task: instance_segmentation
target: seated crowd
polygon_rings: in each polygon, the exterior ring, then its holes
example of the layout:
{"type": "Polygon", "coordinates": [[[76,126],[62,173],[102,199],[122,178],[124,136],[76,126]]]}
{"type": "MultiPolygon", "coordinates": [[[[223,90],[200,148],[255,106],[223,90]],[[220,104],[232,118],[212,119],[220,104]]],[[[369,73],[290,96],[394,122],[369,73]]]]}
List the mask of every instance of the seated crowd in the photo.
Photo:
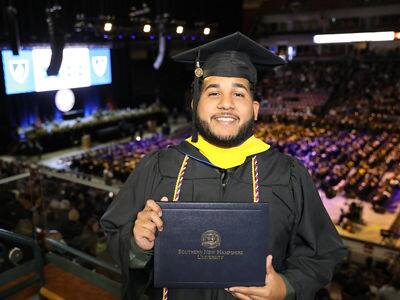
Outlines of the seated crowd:
{"type": "Polygon", "coordinates": [[[338,131],[330,127],[308,126],[297,124],[274,123],[268,124],[262,123],[257,126],[256,135],[284,152],[301,160],[307,167],[318,187],[324,191],[328,198],[332,198],[339,192],[343,192],[347,198],[356,198],[372,202],[375,207],[381,207],[386,205],[388,201],[400,187],[400,141],[397,134],[384,132],[379,134],[365,133],[356,130],[348,131],[338,131]]]}
{"type": "Polygon", "coordinates": [[[2,201],[2,208],[0,212],[0,228],[8,230],[31,237],[35,236],[42,241],[44,237],[49,237],[92,255],[107,260],[111,261],[106,251],[106,238],[98,223],[99,219],[113,199],[113,193],[96,189],[51,177],[38,173],[35,169],[31,169],[29,178],[8,183],[0,186],[0,197],[2,201]]]}
{"type": "Polygon", "coordinates": [[[181,140],[171,138],[161,135],[156,135],[150,138],[137,141],[135,140],[125,143],[112,145],[98,148],[89,151],[83,154],[63,159],[64,162],[69,166],[70,170],[80,173],[89,174],[104,178],[105,184],[112,184],[115,180],[119,183],[124,182],[135,167],[142,157],[151,152],[158,149],[164,148],[170,145],[176,144],[181,140]]]}
{"type": "Polygon", "coordinates": [[[327,92],[330,93],[339,82],[340,78],[339,74],[344,70],[343,66],[345,62],[339,61],[314,61],[294,61],[282,66],[264,72],[260,87],[262,96],[267,99],[273,97],[279,96],[282,92],[303,93],[327,92]]]}
{"type": "Polygon", "coordinates": [[[17,164],[13,162],[5,161],[7,160],[1,160],[0,158],[0,179],[9,177],[20,174],[26,172],[27,168],[26,164],[20,164],[22,163],[17,164]]]}
{"type": "Polygon", "coordinates": [[[312,115],[312,111],[321,108],[326,102],[329,96],[338,84],[341,78],[340,74],[344,72],[344,62],[335,60],[331,61],[294,61],[289,64],[275,68],[265,72],[261,81],[258,87],[258,91],[261,96],[261,113],[272,115],[291,115],[295,116],[308,115],[312,115]]]}
{"type": "Polygon", "coordinates": [[[400,114],[400,58],[392,60],[387,59],[383,61],[378,59],[372,60],[362,60],[358,63],[354,63],[352,71],[348,81],[343,83],[343,92],[336,100],[337,105],[331,108],[327,116],[324,116],[327,121],[339,125],[340,128],[347,129],[351,129],[356,128],[364,130],[384,131],[394,131],[399,132],[400,114]]]}
{"type": "Polygon", "coordinates": [[[363,264],[356,263],[352,263],[346,260],[337,266],[332,282],[327,289],[319,291],[317,299],[337,299],[350,300],[354,299],[371,300],[394,300],[400,298],[400,263],[399,256],[392,256],[382,261],[374,261],[372,257],[367,257],[363,264]]]}
{"type": "MultiPolygon", "coordinates": [[[[356,198],[374,203],[374,208],[379,209],[386,206],[395,193],[400,187],[400,139],[396,133],[367,133],[356,130],[348,131],[344,130],[338,131],[331,126],[309,126],[301,123],[289,124],[278,122],[269,124],[261,123],[256,126],[256,135],[286,153],[298,158],[304,162],[312,175],[318,187],[324,191],[328,198],[333,198],[338,192],[343,192],[347,198],[356,198]]],[[[182,139],[172,139],[160,136],[155,136],[149,139],[104,147],[68,159],[72,170],[104,178],[105,182],[111,184],[113,180],[123,182],[128,176],[140,159],[149,152],[177,143],[182,139]]]]}

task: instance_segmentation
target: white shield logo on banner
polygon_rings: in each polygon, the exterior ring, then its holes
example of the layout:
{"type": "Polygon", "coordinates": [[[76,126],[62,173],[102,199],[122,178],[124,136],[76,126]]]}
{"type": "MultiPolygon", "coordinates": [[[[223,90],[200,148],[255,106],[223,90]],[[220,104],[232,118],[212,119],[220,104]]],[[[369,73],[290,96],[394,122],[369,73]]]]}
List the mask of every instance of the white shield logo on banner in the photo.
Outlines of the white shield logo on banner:
{"type": "Polygon", "coordinates": [[[101,77],[105,74],[107,66],[107,56],[93,56],[92,59],[92,66],[95,73],[98,77],[101,77]]]}
{"type": "Polygon", "coordinates": [[[16,82],[20,84],[24,83],[27,78],[29,71],[29,64],[28,60],[24,59],[16,59],[14,60],[10,60],[9,63],[9,70],[12,77],[16,82]]]}

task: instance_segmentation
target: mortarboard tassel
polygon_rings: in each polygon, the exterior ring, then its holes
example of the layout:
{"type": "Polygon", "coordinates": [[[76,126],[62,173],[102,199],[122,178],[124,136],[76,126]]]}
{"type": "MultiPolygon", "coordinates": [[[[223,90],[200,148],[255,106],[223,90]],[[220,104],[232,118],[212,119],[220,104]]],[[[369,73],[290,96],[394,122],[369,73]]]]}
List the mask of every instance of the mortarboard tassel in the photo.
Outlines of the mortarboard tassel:
{"type": "Polygon", "coordinates": [[[193,98],[192,119],[192,134],[191,141],[193,142],[197,142],[198,140],[198,132],[195,124],[195,120],[197,111],[197,108],[200,96],[200,81],[203,75],[203,71],[201,67],[200,66],[200,49],[199,49],[197,54],[196,61],[195,76],[193,90],[193,98]]]}

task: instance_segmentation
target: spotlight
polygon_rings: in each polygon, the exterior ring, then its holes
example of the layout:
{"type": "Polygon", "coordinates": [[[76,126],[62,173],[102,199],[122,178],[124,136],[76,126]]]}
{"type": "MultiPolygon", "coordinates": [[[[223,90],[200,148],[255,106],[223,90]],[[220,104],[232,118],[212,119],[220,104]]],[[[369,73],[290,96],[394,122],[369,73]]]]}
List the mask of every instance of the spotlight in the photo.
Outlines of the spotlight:
{"type": "Polygon", "coordinates": [[[149,24],[145,24],[143,28],[143,32],[147,33],[151,31],[151,25],[149,24]]]}
{"type": "Polygon", "coordinates": [[[315,44],[339,43],[364,42],[368,42],[373,41],[375,42],[380,41],[393,41],[395,38],[395,31],[384,31],[382,32],[366,32],[352,33],[330,34],[326,34],[314,35],[313,39],[315,44]]]}
{"type": "Polygon", "coordinates": [[[211,28],[207,27],[206,28],[205,27],[203,31],[204,35],[209,35],[210,33],[210,29],[211,28]]]}
{"type": "Polygon", "coordinates": [[[182,34],[184,30],[184,27],[182,26],[177,26],[176,31],[177,34],[182,34]]]}
{"type": "Polygon", "coordinates": [[[108,32],[112,30],[112,23],[108,22],[107,21],[104,25],[104,31],[107,31],[108,32]]]}

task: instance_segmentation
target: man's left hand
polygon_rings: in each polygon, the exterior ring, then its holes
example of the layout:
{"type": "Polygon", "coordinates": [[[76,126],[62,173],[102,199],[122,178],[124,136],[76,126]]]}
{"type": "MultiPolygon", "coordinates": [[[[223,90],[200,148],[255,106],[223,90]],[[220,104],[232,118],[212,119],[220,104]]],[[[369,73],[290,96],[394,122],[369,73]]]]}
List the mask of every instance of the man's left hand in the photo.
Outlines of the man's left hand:
{"type": "Polygon", "coordinates": [[[232,294],[235,298],[243,300],[283,300],[285,297],[287,292],[285,283],[281,275],[277,273],[274,269],[272,265],[272,256],[268,255],[266,261],[266,269],[267,273],[265,279],[265,286],[261,287],[232,287],[226,290],[232,294]]]}

